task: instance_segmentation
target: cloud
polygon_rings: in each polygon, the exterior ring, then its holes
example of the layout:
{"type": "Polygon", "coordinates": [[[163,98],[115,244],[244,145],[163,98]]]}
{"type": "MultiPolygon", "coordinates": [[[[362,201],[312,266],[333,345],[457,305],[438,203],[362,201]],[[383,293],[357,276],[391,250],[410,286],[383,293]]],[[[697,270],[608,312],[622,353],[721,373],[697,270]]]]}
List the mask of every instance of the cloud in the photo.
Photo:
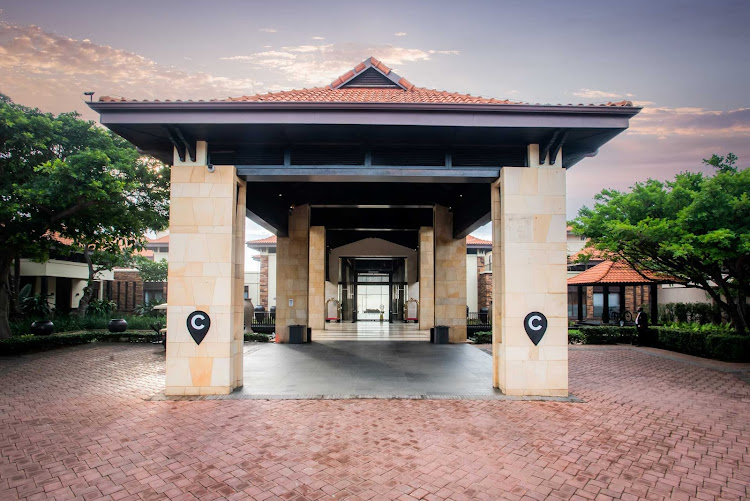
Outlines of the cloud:
{"type": "Polygon", "coordinates": [[[734,136],[741,137],[750,137],[750,108],[742,108],[725,111],[717,111],[694,107],[675,108],[657,107],[645,107],[640,114],[633,119],[628,134],[639,135],[648,135],[660,138],[679,136],[718,138],[734,136]]]}
{"type": "Polygon", "coordinates": [[[359,44],[330,44],[286,46],[277,50],[256,52],[248,54],[222,57],[222,60],[247,63],[257,68],[279,72],[288,81],[304,85],[320,85],[329,83],[335,77],[349,70],[358,62],[371,55],[379,59],[389,66],[397,67],[407,63],[430,60],[435,56],[456,55],[459,51],[451,50],[426,50],[389,45],[367,46],[359,44]]]}
{"type": "Polygon", "coordinates": [[[278,31],[277,29],[273,28],[260,28],[259,30],[260,32],[271,33],[277,33],[278,31]]]}
{"type": "Polygon", "coordinates": [[[318,36],[314,36],[313,35],[312,40],[318,40],[318,41],[326,39],[324,38],[326,37],[318,36]]]}
{"type": "Polygon", "coordinates": [[[407,35],[407,32],[397,32],[393,34],[395,35],[393,36],[402,37],[407,35]]]}
{"type": "Polygon", "coordinates": [[[76,109],[90,118],[96,117],[81,102],[81,92],[90,90],[97,91],[97,96],[108,94],[140,99],[211,99],[256,92],[264,85],[252,79],[234,79],[202,72],[192,73],[170,66],[162,65],[141,55],[84,40],[78,40],[45,31],[36,26],[19,26],[0,21],[0,90],[18,102],[56,113],[76,109]]]}
{"type": "Polygon", "coordinates": [[[750,162],[750,109],[746,108],[724,111],[690,108],[646,107],[631,122],[630,128],[605,145],[596,157],[585,159],[568,171],[567,188],[568,199],[567,212],[568,218],[574,217],[582,205],[592,205],[594,195],[605,188],[626,190],[636,182],[652,178],[662,180],[672,179],[677,173],[685,171],[696,171],[712,173],[713,169],[702,164],[702,159],[709,158],[715,153],[721,155],[732,152],[738,155],[740,167],[747,166],[750,162]]]}
{"type": "Polygon", "coordinates": [[[616,99],[624,97],[622,94],[611,92],[598,90],[586,89],[585,88],[574,92],[573,93],[574,96],[589,99],[616,99]]]}

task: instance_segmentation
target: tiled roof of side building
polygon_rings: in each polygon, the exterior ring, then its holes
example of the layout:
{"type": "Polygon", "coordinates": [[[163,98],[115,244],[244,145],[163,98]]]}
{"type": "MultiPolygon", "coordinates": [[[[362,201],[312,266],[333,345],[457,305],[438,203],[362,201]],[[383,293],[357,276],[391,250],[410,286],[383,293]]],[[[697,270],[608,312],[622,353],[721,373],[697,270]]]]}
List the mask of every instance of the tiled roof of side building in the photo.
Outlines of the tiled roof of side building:
{"type": "Polygon", "coordinates": [[[627,263],[620,261],[609,261],[604,261],[589,269],[577,275],[567,279],[567,285],[621,284],[675,283],[680,281],[672,277],[656,274],[647,270],[637,271],[627,263]]]}
{"type": "Polygon", "coordinates": [[[572,263],[579,261],[602,261],[608,259],[610,256],[605,252],[600,250],[593,247],[584,247],[584,248],[576,252],[569,256],[568,261],[572,263]],[[583,258],[589,258],[587,259],[581,259],[583,258]]]}
{"type": "MultiPolygon", "coordinates": [[[[407,103],[473,105],[479,104],[494,105],[529,105],[533,103],[483,97],[416,86],[404,78],[397,76],[388,66],[372,56],[334,80],[331,84],[326,86],[249,95],[209,100],[211,102],[284,102],[327,103],[407,103]],[[373,68],[392,81],[391,86],[359,86],[350,81],[360,76],[370,68],[373,68]]],[[[101,96],[99,102],[196,102],[192,100],[185,101],[178,100],[148,101],[130,100],[122,97],[101,96]]],[[[630,100],[587,105],[580,103],[576,106],[601,106],[628,107],[634,105],[630,100]]],[[[575,106],[570,103],[566,106],[575,106]]]]}
{"type": "Polygon", "coordinates": [[[162,237],[152,239],[147,237],[147,243],[152,244],[169,243],[169,234],[168,234],[161,236],[162,237]]]}
{"type": "Polygon", "coordinates": [[[249,245],[276,244],[277,242],[277,236],[275,235],[270,235],[270,236],[260,239],[258,239],[245,242],[247,243],[245,244],[249,245]]]}
{"type": "Polygon", "coordinates": [[[467,245],[486,246],[492,246],[492,241],[484,240],[479,238],[472,235],[467,235],[466,240],[467,245]]]}

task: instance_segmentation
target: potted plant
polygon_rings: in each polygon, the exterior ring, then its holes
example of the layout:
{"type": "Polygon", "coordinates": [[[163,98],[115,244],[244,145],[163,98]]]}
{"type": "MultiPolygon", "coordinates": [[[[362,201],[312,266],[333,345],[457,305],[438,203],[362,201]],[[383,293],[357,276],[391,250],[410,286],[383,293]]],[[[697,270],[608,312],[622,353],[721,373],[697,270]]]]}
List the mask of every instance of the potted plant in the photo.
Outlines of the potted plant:
{"type": "Polygon", "coordinates": [[[27,283],[19,292],[19,304],[22,312],[25,316],[39,319],[31,323],[30,330],[33,335],[50,335],[54,333],[54,325],[50,318],[52,315],[52,311],[49,305],[49,298],[52,294],[39,294],[35,295],[31,294],[31,285],[27,283]]]}

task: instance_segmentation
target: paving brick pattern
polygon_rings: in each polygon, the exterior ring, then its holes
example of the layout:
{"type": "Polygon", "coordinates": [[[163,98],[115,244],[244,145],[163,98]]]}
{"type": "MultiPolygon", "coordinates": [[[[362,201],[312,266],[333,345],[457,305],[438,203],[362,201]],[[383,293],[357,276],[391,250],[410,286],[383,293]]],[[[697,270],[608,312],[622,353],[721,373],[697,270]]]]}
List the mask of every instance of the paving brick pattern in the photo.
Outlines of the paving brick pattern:
{"type": "Polygon", "coordinates": [[[20,358],[0,359],[0,499],[105,499],[109,500],[206,499],[302,500],[329,499],[596,499],[742,499],[750,495],[750,386],[738,375],[632,350],[602,349],[570,350],[570,390],[586,403],[441,400],[312,400],[145,401],[164,387],[164,351],[149,345],[105,345],[70,348],[20,358]]]}

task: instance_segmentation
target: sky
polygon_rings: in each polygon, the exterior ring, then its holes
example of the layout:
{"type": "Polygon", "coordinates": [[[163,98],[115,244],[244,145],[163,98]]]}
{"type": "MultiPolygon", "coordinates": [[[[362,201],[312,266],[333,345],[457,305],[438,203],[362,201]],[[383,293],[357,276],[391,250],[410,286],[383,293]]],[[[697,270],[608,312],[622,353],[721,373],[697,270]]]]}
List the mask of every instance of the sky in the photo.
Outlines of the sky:
{"type": "MultiPolygon", "coordinates": [[[[602,1],[598,0],[518,1],[314,1],[225,1],[161,0],[117,2],[77,0],[21,1],[0,0],[0,91],[19,103],[55,113],[74,110],[95,121],[98,117],[83,102],[83,91],[142,99],[210,99],[326,84],[371,55],[380,59],[417,86],[534,103],[597,103],[627,99],[644,108],[625,132],[603,147],[596,157],[585,159],[569,170],[567,178],[567,215],[570,220],[604,188],[624,189],[649,177],[665,180],[684,170],[709,172],[700,160],[729,152],[737,153],[742,168],[750,161],[750,1],[602,1]]],[[[247,239],[265,237],[265,231],[248,222],[247,239]]],[[[488,225],[474,234],[489,239],[488,225]]]]}

